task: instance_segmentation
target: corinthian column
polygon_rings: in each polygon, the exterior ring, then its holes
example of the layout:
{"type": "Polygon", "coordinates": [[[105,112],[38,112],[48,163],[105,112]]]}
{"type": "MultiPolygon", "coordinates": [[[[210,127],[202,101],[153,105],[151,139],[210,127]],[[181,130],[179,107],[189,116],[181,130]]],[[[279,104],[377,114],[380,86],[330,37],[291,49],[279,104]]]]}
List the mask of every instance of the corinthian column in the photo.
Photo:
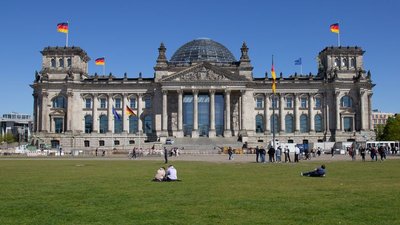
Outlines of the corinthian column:
{"type": "Polygon", "coordinates": [[[198,127],[198,90],[193,90],[193,123],[192,137],[197,137],[199,136],[198,127]]]}
{"type": "Polygon", "coordinates": [[[163,99],[162,97],[162,131],[165,132],[167,131],[168,120],[167,109],[167,95],[168,91],[164,90],[162,92],[163,99]]]}
{"type": "Polygon", "coordinates": [[[98,94],[94,94],[93,97],[93,107],[92,111],[93,115],[93,133],[98,133],[99,131],[99,123],[98,119],[99,120],[97,108],[98,108],[98,94]]]}
{"type": "Polygon", "coordinates": [[[311,94],[310,93],[309,100],[309,106],[308,104],[309,110],[309,117],[310,131],[313,132],[315,131],[314,126],[315,128],[314,119],[314,96],[311,94]]]}
{"type": "Polygon", "coordinates": [[[178,123],[178,130],[176,136],[179,137],[183,137],[183,92],[182,90],[178,90],[178,123]]]}
{"type": "Polygon", "coordinates": [[[341,125],[340,127],[341,122],[340,113],[340,92],[338,91],[335,92],[336,104],[336,130],[339,131],[341,130],[341,125]]]}
{"type": "Polygon", "coordinates": [[[214,137],[216,136],[215,125],[215,90],[211,90],[209,91],[210,95],[210,124],[209,137],[214,137]]]}
{"type": "Polygon", "coordinates": [[[230,90],[226,90],[225,93],[225,126],[224,137],[230,137],[232,136],[231,129],[231,121],[230,104],[230,90]]]}
{"type": "Polygon", "coordinates": [[[280,93],[279,110],[280,126],[280,132],[283,133],[285,132],[285,125],[284,108],[284,94],[282,93],[280,93]]]}
{"type": "Polygon", "coordinates": [[[269,106],[270,108],[269,94],[265,93],[264,106],[264,120],[265,130],[265,134],[266,134],[270,133],[269,118],[269,106]]]}

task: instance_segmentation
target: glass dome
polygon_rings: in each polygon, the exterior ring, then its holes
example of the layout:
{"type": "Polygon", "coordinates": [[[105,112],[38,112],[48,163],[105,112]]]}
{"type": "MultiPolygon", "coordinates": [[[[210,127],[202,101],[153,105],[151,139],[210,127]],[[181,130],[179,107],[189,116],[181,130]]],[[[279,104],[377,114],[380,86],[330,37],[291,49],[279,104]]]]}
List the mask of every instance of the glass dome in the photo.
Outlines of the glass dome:
{"type": "Polygon", "coordinates": [[[203,62],[201,61],[224,63],[231,63],[237,61],[233,55],[226,47],[219,43],[207,38],[200,38],[195,40],[194,40],[187,43],[182,46],[175,52],[171,58],[170,63],[175,64],[187,63],[192,62],[203,62]]]}

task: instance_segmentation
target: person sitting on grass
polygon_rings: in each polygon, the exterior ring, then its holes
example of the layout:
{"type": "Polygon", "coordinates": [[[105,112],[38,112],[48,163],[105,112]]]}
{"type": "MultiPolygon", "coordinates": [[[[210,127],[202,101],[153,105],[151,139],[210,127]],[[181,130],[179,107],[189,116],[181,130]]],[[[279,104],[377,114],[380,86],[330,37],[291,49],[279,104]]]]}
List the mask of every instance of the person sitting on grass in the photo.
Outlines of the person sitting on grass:
{"type": "Polygon", "coordinates": [[[169,165],[168,170],[167,168],[167,172],[166,181],[179,181],[177,177],[177,171],[174,167],[173,165],[169,165]]]}
{"type": "Polygon", "coordinates": [[[165,169],[164,167],[160,167],[157,171],[154,179],[152,180],[155,181],[160,181],[158,182],[164,181],[166,173],[165,169]]]}
{"type": "Polygon", "coordinates": [[[325,175],[325,167],[326,169],[325,165],[320,165],[322,166],[317,168],[313,171],[302,173],[301,172],[301,176],[316,177],[324,177],[325,175]]]}

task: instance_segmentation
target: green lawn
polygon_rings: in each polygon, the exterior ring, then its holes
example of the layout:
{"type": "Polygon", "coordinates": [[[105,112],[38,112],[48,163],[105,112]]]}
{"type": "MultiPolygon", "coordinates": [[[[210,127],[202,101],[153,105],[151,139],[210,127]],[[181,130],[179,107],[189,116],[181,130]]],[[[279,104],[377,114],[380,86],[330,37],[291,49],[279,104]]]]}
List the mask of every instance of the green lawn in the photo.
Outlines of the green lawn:
{"type": "Polygon", "coordinates": [[[0,160],[0,224],[52,224],[116,224],[233,224],[333,224],[353,225],[368,224],[374,225],[393,224],[400,224],[400,160],[390,160],[383,162],[353,162],[347,161],[327,162],[327,176],[323,178],[300,177],[300,172],[315,168],[320,162],[313,161],[294,164],[219,163],[178,161],[173,164],[178,170],[178,175],[182,182],[150,182],[156,170],[163,165],[160,161],[98,160],[0,160]]]}

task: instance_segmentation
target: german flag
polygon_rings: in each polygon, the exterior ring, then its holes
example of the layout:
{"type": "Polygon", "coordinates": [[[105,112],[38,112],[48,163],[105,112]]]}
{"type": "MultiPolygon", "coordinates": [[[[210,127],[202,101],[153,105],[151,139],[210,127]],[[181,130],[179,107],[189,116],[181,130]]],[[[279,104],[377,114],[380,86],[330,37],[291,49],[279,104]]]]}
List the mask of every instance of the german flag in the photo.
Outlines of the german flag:
{"type": "Polygon", "coordinates": [[[95,60],[95,64],[98,65],[105,65],[105,60],[103,56],[102,58],[98,58],[95,60]]]}
{"type": "Polygon", "coordinates": [[[331,32],[335,33],[339,33],[339,24],[337,23],[330,25],[330,28],[331,32]]]}
{"type": "Polygon", "coordinates": [[[60,32],[64,33],[68,33],[68,23],[58,23],[57,26],[57,31],[60,32]]]}
{"type": "Polygon", "coordinates": [[[276,92],[276,74],[274,69],[274,65],[272,61],[272,64],[271,73],[273,81],[272,84],[272,90],[275,95],[276,92]]]}
{"type": "Polygon", "coordinates": [[[136,116],[136,115],[132,109],[128,106],[126,106],[126,110],[125,108],[126,114],[130,116],[131,115],[136,116]]]}

